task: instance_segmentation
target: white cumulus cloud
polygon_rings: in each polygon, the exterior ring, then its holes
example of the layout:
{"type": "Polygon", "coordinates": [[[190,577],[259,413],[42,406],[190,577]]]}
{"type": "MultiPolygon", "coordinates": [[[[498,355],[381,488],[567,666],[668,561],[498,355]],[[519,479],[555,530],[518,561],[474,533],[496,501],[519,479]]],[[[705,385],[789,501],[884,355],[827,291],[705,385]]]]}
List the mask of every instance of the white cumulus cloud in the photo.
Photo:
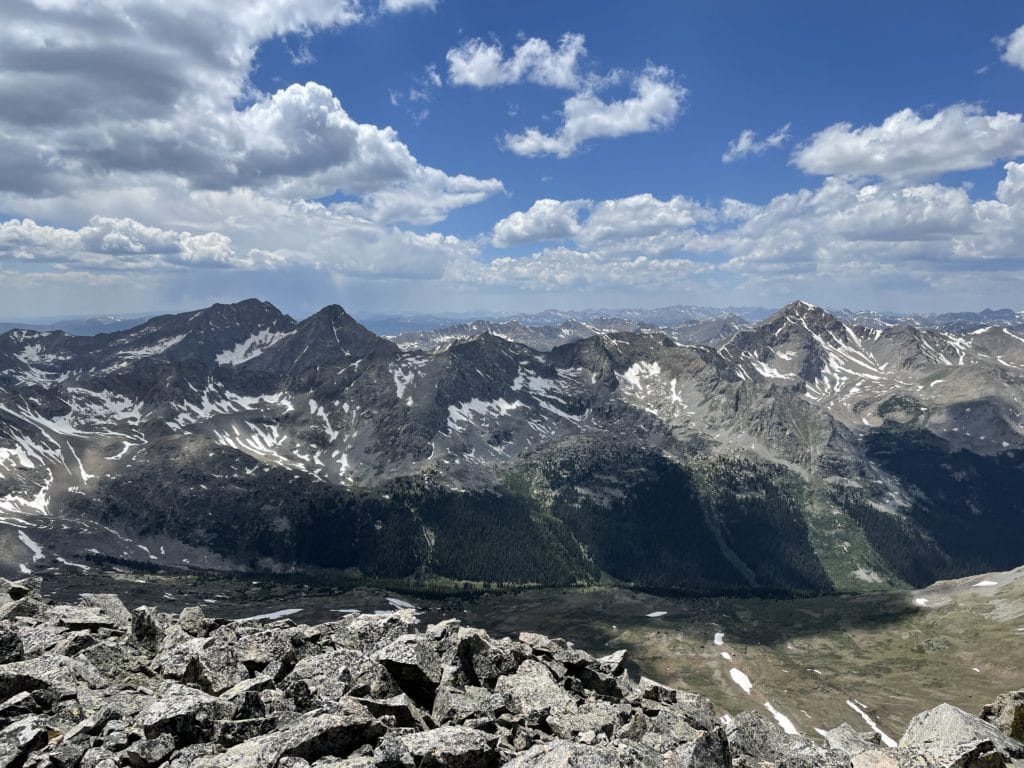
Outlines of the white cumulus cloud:
{"type": "Polygon", "coordinates": [[[716,215],[713,211],[683,196],[675,196],[667,200],[661,200],[647,192],[627,197],[600,201],[580,200],[561,201],[550,199],[537,200],[528,210],[515,212],[498,222],[494,228],[492,242],[499,247],[531,242],[571,238],[583,247],[607,251],[655,254],[672,250],[693,233],[697,224],[711,222],[716,215]]]}
{"type": "Polygon", "coordinates": [[[791,125],[788,123],[761,141],[757,140],[755,131],[747,128],[741,132],[738,138],[730,142],[727,150],[722,157],[722,162],[730,163],[752,154],[757,155],[763,154],[766,150],[781,147],[789,138],[791,125]]]}
{"type": "Polygon", "coordinates": [[[575,89],[579,84],[578,61],[586,55],[585,39],[582,34],[565,33],[560,40],[557,49],[541,38],[530,38],[516,47],[511,56],[505,58],[500,42],[489,43],[476,37],[448,51],[449,80],[456,85],[468,85],[480,88],[518,83],[523,80],[554,88],[575,89]]]}
{"type": "Polygon", "coordinates": [[[774,303],[803,291],[856,303],[858,296],[871,295],[906,306],[908,296],[920,297],[918,307],[930,308],[938,301],[1014,302],[1024,285],[1024,163],[1008,162],[994,197],[973,199],[968,188],[932,183],[907,184],[886,180],[870,183],[851,177],[828,177],[816,188],[781,194],[761,205],[727,198],[712,208],[680,196],[662,200],[649,194],[592,202],[544,200],[499,223],[504,240],[547,240],[548,231],[557,231],[563,243],[523,256],[503,256],[486,264],[476,259],[453,263],[451,273],[474,284],[516,286],[530,290],[612,290],[613,286],[637,291],[684,292],[724,290],[753,302],[774,303]],[[543,224],[552,220],[563,224],[546,231],[543,224]],[[565,205],[573,205],[571,220],[563,214],[565,205]]]}
{"type": "Polygon", "coordinates": [[[879,125],[855,127],[848,123],[837,123],[819,132],[793,154],[793,162],[801,169],[811,174],[873,176],[910,181],[934,178],[951,171],[965,171],[988,167],[999,160],[1016,158],[1024,153],[1024,125],[1021,114],[1001,112],[986,114],[977,106],[960,104],[946,108],[929,118],[923,118],[911,109],[905,109],[890,116],[879,125]]]}
{"type": "Polygon", "coordinates": [[[542,199],[536,201],[528,210],[515,212],[498,222],[493,228],[492,243],[499,248],[522,243],[571,238],[579,234],[580,228],[578,220],[581,211],[591,204],[585,200],[561,201],[550,199],[542,199]]]}
{"type": "Polygon", "coordinates": [[[68,267],[73,265],[123,270],[201,266],[249,267],[254,265],[248,258],[236,256],[229,237],[216,232],[210,232],[194,235],[187,232],[171,231],[145,225],[132,219],[95,216],[87,225],[76,230],[65,228],[39,225],[31,219],[0,221],[0,260],[11,260],[23,263],[34,262],[56,263],[68,267]]]}
{"type": "Polygon", "coordinates": [[[603,243],[629,244],[625,249],[648,252],[662,252],[669,249],[671,243],[679,233],[692,230],[699,222],[710,222],[714,217],[714,212],[687,198],[679,195],[663,201],[648,193],[643,193],[623,198],[602,201],[594,205],[580,232],[581,242],[591,246],[603,243]]]}
{"type": "Polygon", "coordinates": [[[227,186],[266,187],[279,196],[293,198],[318,198],[338,191],[362,197],[364,202],[351,207],[376,220],[433,223],[443,220],[452,209],[479,202],[504,188],[498,179],[478,179],[467,175],[451,176],[439,170],[421,165],[392,129],[357,123],[351,119],[328,88],[315,83],[295,84],[263,100],[239,115],[241,126],[236,154],[221,153],[222,168],[217,168],[209,188],[227,186]]]}
{"type": "Polygon", "coordinates": [[[1001,57],[1004,62],[1021,69],[1024,69],[1024,26],[1020,26],[1007,38],[998,38],[996,41],[1001,51],[1001,57]]]}
{"type": "Polygon", "coordinates": [[[85,4],[46,4],[17,0],[0,27],[0,104],[0,191],[24,200],[112,188],[186,185],[193,190],[252,188],[285,199],[311,199],[338,194],[362,199],[369,216],[422,223],[442,220],[453,208],[479,201],[503,188],[498,180],[452,175],[420,163],[392,128],[362,123],[350,116],[329,88],[316,82],[296,83],[269,94],[255,90],[248,79],[259,43],[277,36],[354,24],[363,17],[356,0],[272,0],[238,7],[209,0],[186,0],[172,4],[155,4],[141,0],[99,0],[85,4]],[[426,212],[407,216],[416,206],[379,203],[384,199],[412,200],[419,196],[426,212]]]}
{"type": "Polygon", "coordinates": [[[435,10],[437,5],[438,0],[381,0],[380,5],[380,11],[387,13],[401,13],[417,9],[422,9],[435,10]]]}
{"type": "Polygon", "coordinates": [[[663,129],[673,124],[681,110],[686,91],[675,80],[672,72],[665,67],[651,67],[647,68],[632,81],[632,96],[618,101],[605,101],[591,88],[574,95],[566,100],[563,107],[563,123],[554,134],[546,134],[534,126],[520,133],[507,135],[504,141],[506,148],[516,154],[525,156],[554,155],[563,158],[571,156],[586,142],[593,139],[618,137],[663,129]]]}
{"type": "Polygon", "coordinates": [[[645,256],[611,256],[601,252],[561,246],[542,250],[528,256],[519,258],[505,257],[498,258],[485,265],[475,262],[454,265],[451,270],[452,278],[469,284],[498,285],[531,290],[551,291],[568,288],[604,288],[612,286],[619,290],[626,288],[642,290],[669,285],[677,285],[703,268],[688,259],[656,259],[645,256]]]}

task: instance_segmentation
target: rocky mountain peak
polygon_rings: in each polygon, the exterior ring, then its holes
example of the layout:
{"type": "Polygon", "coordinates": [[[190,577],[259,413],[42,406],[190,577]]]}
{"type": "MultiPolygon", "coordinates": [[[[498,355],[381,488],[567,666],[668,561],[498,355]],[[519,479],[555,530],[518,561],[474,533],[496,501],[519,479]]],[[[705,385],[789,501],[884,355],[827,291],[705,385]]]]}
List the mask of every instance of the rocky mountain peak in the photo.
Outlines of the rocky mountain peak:
{"type": "Polygon", "coordinates": [[[803,300],[794,300],[779,310],[779,314],[799,314],[825,311],[818,306],[803,300]]]}
{"type": "Polygon", "coordinates": [[[489,330],[486,330],[469,339],[455,343],[450,347],[453,353],[471,357],[479,355],[489,356],[498,355],[505,357],[510,357],[530,352],[529,349],[489,330]]]}
{"type": "Polygon", "coordinates": [[[802,327],[812,333],[826,332],[842,325],[840,321],[831,313],[820,307],[801,300],[797,300],[785,306],[765,320],[759,325],[764,326],[775,327],[782,323],[787,323],[802,327]]]}
{"type": "Polygon", "coordinates": [[[260,322],[272,322],[285,316],[278,308],[269,302],[254,298],[249,298],[238,302],[225,304],[217,303],[192,315],[191,320],[206,319],[212,322],[219,320],[228,322],[246,320],[260,322]]]}
{"type": "Polygon", "coordinates": [[[311,343],[316,346],[309,351],[329,357],[365,357],[376,352],[397,352],[397,347],[358,323],[354,317],[336,304],[331,304],[305,318],[296,328],[296,337],[292,345],[300,343],[311,343]]]}
{"type": "Polygon", "coordinates": [[[263,354],[253,361],[248,367],[293,376],[299,374],[317,377],[317,371],[350,365],[355,361],[375,356],[393,357],[399,354],[398,348],[391,342],[369,331],[338,305],[329,305],[294,325],[263,354]]]}
{"type": "Polygon", "coordinates": [[[252,299],[230,304],[214,304],[198,311],[158,316],[128,330],[78,339],[77,347],[96,355],[95,368],[118,370],[157,358],[208,366],[223,364],[238,364],[256,353],[255,347],[263,336],[288,332],[295,322],[270,303],[252,299]]]}
{"type": "Polygon", "coordinates": [[[262,327],[267,327],[283,320],[286,316],[272,304],[255,299],[249,299],[234,303],[216,303],[208,307],[195,311],[157,316],[131,329],[113,334],[119,337],[151,336],[154,332],[184,332],[200,335],[224,333],[240,328],[246,331],[255,331],[262,327]]]}
{"type": "Polygon", "coordinates": [[[449,360],[448,369],[439,383],[439,391],[444,398],[460,402],[471,400],[475,397],[494,400],[508,393],[508,388],[520,370],[521,362],[533,356],[532,350],[489,332],[485,332],[470,339],[452,344],[448,352],[449,360]]]}
{"type": "Polygon", "coordinates": [[[321,346],[329,347],[333,343],[344,356],[360,357],[382,348],[394,348],[393,344],[371,332],[357,321],[340,306],[335,304],[325,307],[299,323],[296,330],[298,338],[317,340],[321,346]]]}

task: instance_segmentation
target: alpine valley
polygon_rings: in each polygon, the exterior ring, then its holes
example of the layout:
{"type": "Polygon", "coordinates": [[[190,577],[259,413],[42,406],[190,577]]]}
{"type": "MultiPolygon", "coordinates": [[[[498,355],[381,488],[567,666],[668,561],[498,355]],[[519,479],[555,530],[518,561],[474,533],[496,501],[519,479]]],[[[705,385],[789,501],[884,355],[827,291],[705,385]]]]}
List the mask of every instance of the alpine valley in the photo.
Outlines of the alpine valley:
{"type": "Polygon", "coordinates": [[[107,563],[254,572],[291,571],[362,580],[410,579],[429,584],[623,584],[697,594],[815,594],[920,587],[938,580],[1016,567],[1024,558],[1024,332],[1014,312],[924,321],[825,311],[798,301],[755,323],[726,312],[654,321],[561,318],[546,326],[515,321],[472,324],[390,340],[370,332],[337,305],[297,322],[266,302],[252,300],[148,320],[127,330],[90,336],[14,329],[0,335],[0,565],[8,575],[48,570],[72,573],[107,563]]]}

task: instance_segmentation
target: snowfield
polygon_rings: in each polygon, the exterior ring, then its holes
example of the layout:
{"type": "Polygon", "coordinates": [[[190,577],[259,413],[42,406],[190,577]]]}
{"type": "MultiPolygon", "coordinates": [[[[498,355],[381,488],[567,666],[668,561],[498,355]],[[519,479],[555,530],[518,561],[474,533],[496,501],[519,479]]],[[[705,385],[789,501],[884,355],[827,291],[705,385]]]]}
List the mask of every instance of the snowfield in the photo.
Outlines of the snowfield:
{"type": "Polygon", "coordinates": [[[753,686],[748,676],[744,672],[734,667],[729,670],[729,674],[734,683],[742,689],[746,694],[750,694],[753,686]]]}

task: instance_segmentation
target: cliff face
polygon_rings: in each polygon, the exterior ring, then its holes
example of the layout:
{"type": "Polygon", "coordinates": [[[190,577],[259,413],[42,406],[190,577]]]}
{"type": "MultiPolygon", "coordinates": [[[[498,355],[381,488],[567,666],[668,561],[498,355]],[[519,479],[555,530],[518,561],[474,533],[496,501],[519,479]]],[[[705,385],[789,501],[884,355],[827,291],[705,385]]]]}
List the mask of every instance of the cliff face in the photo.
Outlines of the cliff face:
{"type": "Polygon", "coordinates": [[[353,614],[318,626],[299,625],[277,614],[231,622],[208,618],[196,607],[171,616],[143,606],[131,611],[114,595],[84,595],[77,605],[55,605],[42,600],[38,580],[0,581],[0,768],[157,768],[264,768],[490,768],[494,766],[588,767],[849,766],[1003,766],[1024,764],[1024,744],[1017,740],[1024,717],[1024,692],[1006,694],[976,717],[946,704],[917,716],[896,748],[844,725],[824,734],[824,746],[785,733],[778,725],[755,713],[719,714],[708,699],[627,674],[624,650],[597,659],[562,640],[524,632],[516,639],[495,639],[454,619],[419,629],[411,609],[378,615],[353,614]]]}

